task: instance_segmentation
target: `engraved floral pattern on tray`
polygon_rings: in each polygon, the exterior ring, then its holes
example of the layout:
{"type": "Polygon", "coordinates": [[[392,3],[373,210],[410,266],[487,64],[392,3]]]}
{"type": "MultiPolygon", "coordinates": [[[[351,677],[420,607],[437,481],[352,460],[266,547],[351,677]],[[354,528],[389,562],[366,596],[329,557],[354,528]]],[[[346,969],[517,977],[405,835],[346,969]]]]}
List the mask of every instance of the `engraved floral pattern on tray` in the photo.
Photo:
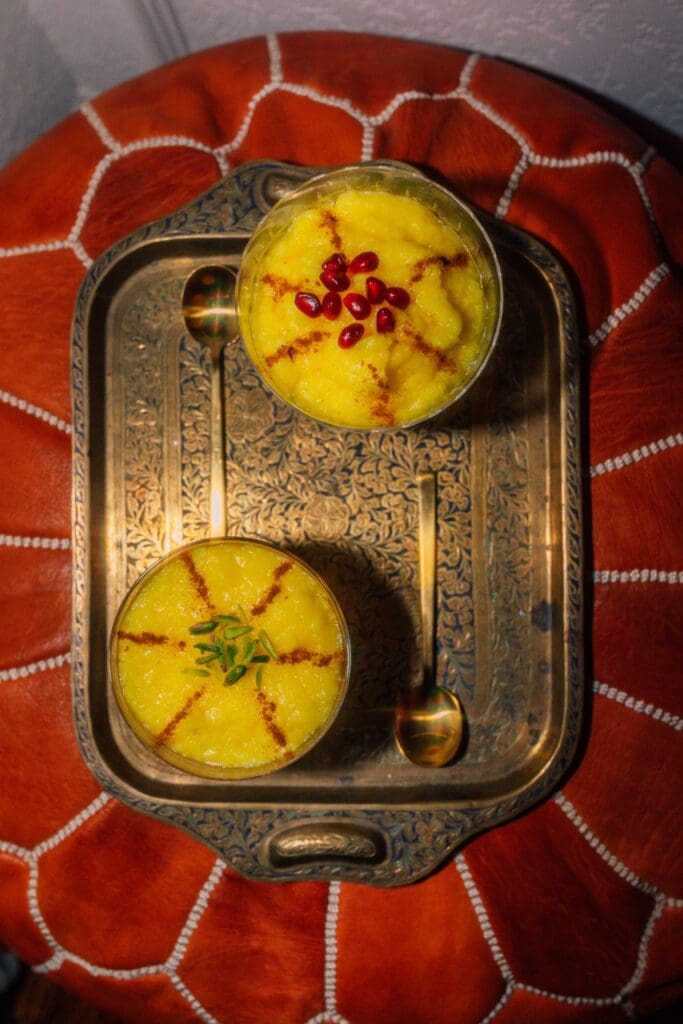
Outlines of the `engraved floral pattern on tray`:
{"type": "MultiPolygon", "coordinates": [[[[508,343],[497,353],[485,384],[458,413],[411,430],[370,433],[334,430],[285,407],[263,385],[240,343],[225,350],[226,462],[228,534],[264,538],[298,553],[326,578],[339,599],[349,623],[354,654],[354,674],[348,700],[350,708],[392,707],[398,691],[419,672],[415,474],[422,468],[438,471],[438,651],[442,682],[457,691],[466,707],[477,698],[483,713],[472,716],[468,761],[476,762],[493,742],[500,752],[517,739],[525,705],[528,616],[530,612],[528,473],[524,415],[524,372],[514,355],[523,326],[511,311],[506,316],[508,343]],[[476,501],[487,523],[486,563],[479,582],[493,594],[491,679],[478,678],[473,563],[473,523],[476,501]],[[476,423],[479,419],[480,455],[486,465],[482,494],[473,494],[472,456],[476,423]]],[[[135,302],[122,327],[124,402],[125,525],[126,579],[132,581],[169,547],[168,477],[179,476],[181,543],[208,535],[208,418],[210,387],[208,352],[178,328],[176,310],[182,282],[167,280],[147,290],[144,301],[135,302]],[[170,372],[178,381],[177,410],[161,380],[170,372]],[[172,428],[171,455],[162,451],[161,435],[170,422],[172,428]]],[[[384,758],[397,759],[388,737],[384,758]]]]}
{"type": "Polygon", "coordinates": [[[163,554],[166,530],[165,524],[164,461],[165,373],[169,328],[168,303],[177,301],[175,288],[172,283],[163,283],[152,294],[146,293],[133,302],[123,319],[117,345],[112,354],[116,385],[123,388],[123,408],[124,434],[121,442],[125,475],[121,484],[124,493],[118,497],[125,511],[126,561],[125,584],[129,587],[146,567],[163,554]]]}
{"type": "MultiPolygon", "coordinates": [[[[491,750],[501,753],[511,746],[528,723],[524,721],[529,685],[530,644],[529,617],[531,610],[531,553],[530,472],[527,431],[521,411],[525,409],[527,399],[525,383],[529,369],[523,344],[499,353],[497,385],[489,393],[495,393],[495,407],[489,402],[484,460],[486,470],[484,504],[486,511],[488,542],[486,546],[492,621],[495,625],[490,634],[491,673],[487,707],[482,717],[471,722],[472,757],[490,756],[491,750]]],[[[512,339],[525,339],[525,328],[518,305],[508,301],[506,329],[512,339]]]]}
{"type": "MultiPolygon", "coordinates": [[[[303,416],[269,396],[241,347],[227,354],[228,518],[230,533],[266,537],[299,552],[328,580],[341,602],[351,630],[356,670],[349,700],[359,706],[387,706],[395,699],[397,684],[406,684],[408,673],[417,671],[416,641],[418,637],[416,553],[416,512],[415,475],[419,468],[440,469],[441,632],[453,636],[472,620],[468,602],[468,544],[453,543],[452,533],[467,537],[469,505],[466,472],[468,441],[466,433],[434,429],[430,431],[397,431],[367,434],[335,430],[303,416]],[[244,409],[256,410],[262,429],[244,433],[244,409]]],[[[472,653],[463,647],[459,652],[461,675],[471,671],[472,653]]]]}

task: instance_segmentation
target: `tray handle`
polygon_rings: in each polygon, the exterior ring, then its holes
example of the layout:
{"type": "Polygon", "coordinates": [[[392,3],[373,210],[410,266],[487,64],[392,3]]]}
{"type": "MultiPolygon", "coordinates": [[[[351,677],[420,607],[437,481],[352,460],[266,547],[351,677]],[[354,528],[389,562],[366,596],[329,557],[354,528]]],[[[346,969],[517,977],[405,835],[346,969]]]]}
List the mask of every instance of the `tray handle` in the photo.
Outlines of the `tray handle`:
{"type": "Polygon", "coordinates": [[[325,819],[302,822],[272,832],[263,843],[261,860],[275,872],[290,871],[299,866],[317,863],[337,863],[363,865],[375,865],[387,860],[387,845],[383,832],[367,823],[325,819]]]}

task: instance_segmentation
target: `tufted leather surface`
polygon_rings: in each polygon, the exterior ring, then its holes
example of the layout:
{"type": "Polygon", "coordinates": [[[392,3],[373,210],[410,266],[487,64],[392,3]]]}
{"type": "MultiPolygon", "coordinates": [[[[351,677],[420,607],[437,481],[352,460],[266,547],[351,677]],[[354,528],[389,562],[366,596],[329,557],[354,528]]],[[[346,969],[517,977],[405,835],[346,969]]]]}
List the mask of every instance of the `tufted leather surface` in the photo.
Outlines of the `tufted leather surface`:
{"type": "Polygon", "coordinates": [[[683,249],[680,177],[627,128],[562,88],[511,65],[449,49],[358,34],[302,33],[241,41],[198,54],[122,85],[71,116],[0,173],[0,289],[4,332],[0,355],[0,708],[0,762],[0,937],[40,971],[126,1020],[234,1024],[455,1024],[625,1021],[672,1005],[683,996],[683,835],[679,789],[683,757],[681,474],[682,286],[676,267],[683,249]],[[575,274],[585,328],[586,384],[590,394],[586,456],[591,637],[586,684],[589,697],[582,755],[561,791],[524,817],[476,839],[433,876],[404,890],[377,891],[349,883],[266,885],[244,881],[188,836],[135,814],[100,792],[78,754],[71,721],[69,681],[70,505],[69,350],[71,309],[84,271],[107,246],[137,226],[179,207],[243,160],[267,156],[316,166],[382,156],[433,166],[466,198],[549,241],[575,274]]]}

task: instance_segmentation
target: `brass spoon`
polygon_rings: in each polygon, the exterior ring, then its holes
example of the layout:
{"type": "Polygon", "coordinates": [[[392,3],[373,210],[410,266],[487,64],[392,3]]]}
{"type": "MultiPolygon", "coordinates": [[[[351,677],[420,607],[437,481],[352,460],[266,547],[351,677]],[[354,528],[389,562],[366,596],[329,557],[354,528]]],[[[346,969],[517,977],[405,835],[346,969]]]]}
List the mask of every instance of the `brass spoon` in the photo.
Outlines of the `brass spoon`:
{"type": "Polygon", "coordinates": [[[394,733],[399,748],[405,757],[414,763],[426,767],[440,767],[451,761],[460,746],[463,733],[463,713],[457,697],[435,683],[434,650],[435,636],[436,486],[436,477],[433,472],[418,475],[419,501],[419,540],[420,596],[422,634],[422,677],[420,682],[410,688],[396,708],[394,722],[394,733]]]}
{"type": "Polygon", "coordinates": [[[209,348],[211,360],[210,479],[210,537],[224,537],[226,532],[226,509],[225,478],[223,350],[226,344],[234,342],[239,335],[235,296],[236,276],[233,270],[224,266],[212,265],[199,268],[191,273],[185,284],[182,299],[182,313],[188,330],[195,340],[209,348]]]}

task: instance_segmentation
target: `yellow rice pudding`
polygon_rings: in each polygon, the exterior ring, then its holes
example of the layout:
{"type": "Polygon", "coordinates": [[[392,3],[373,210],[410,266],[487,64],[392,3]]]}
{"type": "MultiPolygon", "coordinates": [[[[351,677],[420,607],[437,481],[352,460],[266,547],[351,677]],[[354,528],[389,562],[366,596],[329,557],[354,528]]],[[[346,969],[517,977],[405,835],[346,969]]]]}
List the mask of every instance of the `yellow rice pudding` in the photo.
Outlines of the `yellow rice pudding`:
{"type": "Polygon", "coordinates": [[[300,756],[320,737],[335,715],[344,696],[348,672],[348,643],[342,615],[324,583],[301,560],[259,542],[226,539],[191,544],[166,557],[138,581],[119,611],[112,633],[111,663],[114,688],[125,717],[139,737],[161,757],[196,774],[227,778],[249,777],[277,768],[300,756]]]}
{"type": "Polygon", "coordinates": [[[326,195],[312,192],[310,203],[293,203],[289,220],[280,215],[278,229],[272,228],[267,246],[259,241],[243,269],[239,300],[243,338],[253,362],[266,383],[289,404],[325,423],[359,429],[399,426],[419,421],[445,407],[474,378],[490,346],[492,315],[477,253],[471,241],[420,199],[380,188],[348,187],[326,195]]]}

